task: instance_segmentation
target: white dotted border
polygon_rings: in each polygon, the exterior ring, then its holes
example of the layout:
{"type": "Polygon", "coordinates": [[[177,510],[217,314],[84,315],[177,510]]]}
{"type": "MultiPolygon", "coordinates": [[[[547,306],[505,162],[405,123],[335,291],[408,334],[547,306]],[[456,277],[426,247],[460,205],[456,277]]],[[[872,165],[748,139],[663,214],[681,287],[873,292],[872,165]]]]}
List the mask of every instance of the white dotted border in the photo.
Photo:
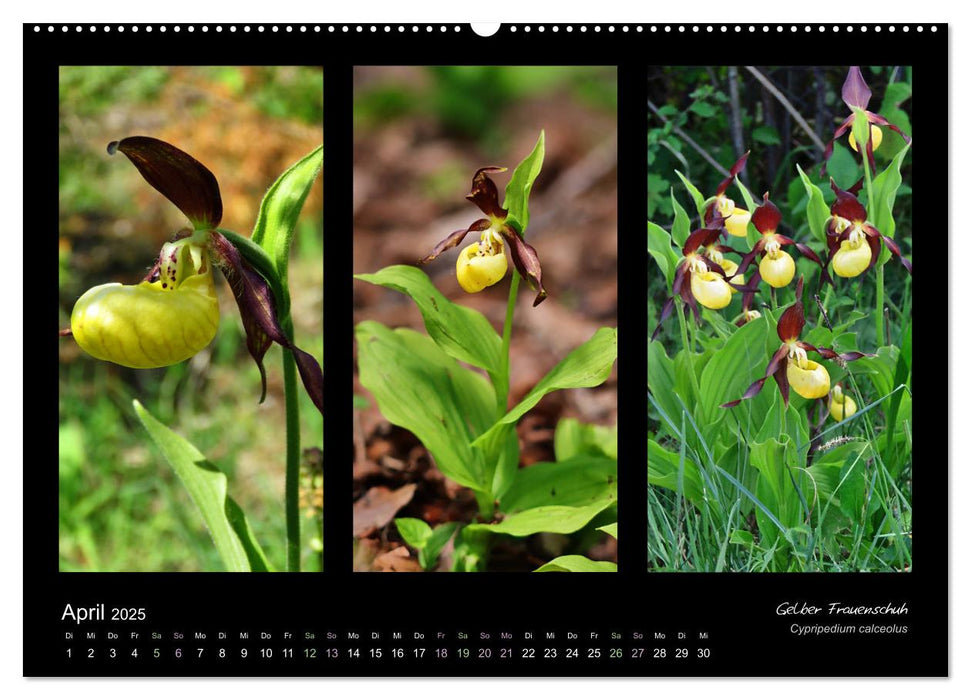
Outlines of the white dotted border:
{"type": "MultiPolygon", "coordinates": [[[[498,33],[538,32],[593,33],[712,33],[801,32],[831,33],[904,32],[939,32],[939,25],[907,24],[839,25],[746,24],[742,25],[708,24],[618,25],[516,25],[501,25],[498,33]]],[[[178,25],[52,25],[34,24],[33,33],[75,32],[106,33],[139,33],[195,32],[290,33],[404,33],[435,32],[474,33],[469,25],[376,25],[372,24],[300,25],[248,25],[178,25]]]]}

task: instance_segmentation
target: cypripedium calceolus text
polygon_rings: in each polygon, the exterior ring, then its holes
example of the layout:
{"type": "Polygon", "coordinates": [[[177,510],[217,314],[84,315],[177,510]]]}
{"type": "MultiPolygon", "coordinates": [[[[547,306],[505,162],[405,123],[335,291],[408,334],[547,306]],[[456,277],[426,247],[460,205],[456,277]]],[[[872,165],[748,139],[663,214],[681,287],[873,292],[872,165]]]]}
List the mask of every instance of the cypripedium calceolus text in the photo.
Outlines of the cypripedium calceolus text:
{"type": "Polygon", "coordinates": [[[744,169],[749,153],[747,151],[731,168],[727,177],[718,186],[715,196],[706,201],[705,222],[708,226],[717,216],[724,219],[723,228],[729,235],[742,238],[747,237],[747,227],[752,215],[747,210],[737,207],[734,201],[725,195],[728,188],[735,180],[736,176],[744,169]]]}
{"type": "Polygon", "coordinates": [[[866,143],[866,153],[871,169],[875,169],[874,152],[882,142],[883,134],[879,127],[885,126],[899,134],[909,145],[912,140],[896,126],[883,117],[866,109],[873,94],[863,77],[859,66],[852,66],[842,87],[841,95],[844,102],[851,110],[851,114],[838,126],[824,151],[822,174],[825,174],[826,164],[832,154],[835,141],[850,129],[849,144],[857,152],[861,141],[866,143]]]}
{"type": "Polygon", "coordinates": [[[830,393],[830,379],[828,371],[823,365],[808,358],[808,352],[817,353],[826,359],[845,361],[857,360],[867,355],[859,352],[840,353],[828,348],[819,348],[798,339],[805,325],[804,307],[801,300],[803,284],[800,277],[796,291],[796,302],[783,312],[777,325],[777,332],[782,344],[767,366],[764,376],[750,385],[741,398],[724,404],[723,408],[735,407],[743,400],[752,398],[759,393],[770,376],[775,379],[787,407],[790,387],[799,395],[807,399],[819,399],[830,393]]]}
{"type": "Polygon", "coordinates": [[[437,244],[429,255],[419,260],[419,264],[425,264],[434,260],[443,252],[460,244],[470,232],[480,233],[480,240],[463,248],[456,263],[456,275],[460,285],[466,292],[475,293],[499,282],[505,275],[508,267],[505,252],[507,247],[517,271],[537,294],[533,303],[534,308],[548,296],[542,282],[542,272],[537,253],[507,221],[508,211],[500,206],[497,187],[487,174],[504,172],[506,168],[492,166],[478,169],[473,178],[471,192],[465,197],[478,206],[487,218],[478,219],[468,227],[454,232],[437,244]]]}
{"type": "Polygon", "coordinates": [[[136,135],[108,145],[108,154],[124,153],[147,182],[181,210],[192,226],[176,235],[174,241],[165,244],[150,273],[138,285],[105,284],[90,289],[78,299],[71,314],[71,328],[60,334],[73,336],[80,347],[94,357],[128,367],[143,369],[168,366],[188,359],[207,346],[215,336],[219,315],[211,267],[216,266],[223,272],[235,296],[247,336],[247,348],[260,369],[263,385],[261,402],[267,393],[263,356],[274,341],[292,352],[305,388],[319,410],[323,410],[323,378],[320,364],[309,354],[299,349],[283,330],[278,319],[274,293],[268,281],[217,228],[222,218],[222,204],[217,179],[206,167],[186,153],[162,140],[136,135]]]}
{"type": "Polygon", "coordinates": [[[849,396],[844,393],[840,384],[835,384],[830,392],[828,405],[830,413],[834,420],[839,422],[851,417],[857,412],[857,407],[855,401],[849,396]]]}
{"type": "Polygon", "coordinates": [[[876,263],[881,251],[881,240],[885,243],[892,253],[896,255],[908,272],[912,274],[912,263],[902,256],[899,246],[890,238],[880,233],[867,219],[867,211],[853,193],[859,190],[862,182],[856,184],[848,191],[840,190],[831,177],[830,185],[837,198],[831,208],[831,216],[826,223],[826,234],[829,256],[835,275],[846,278],[855,277],[869,269],[876,263]]]}
{"type": "MultiPolygon", "coordinates": [[[[657,336],[663,323],[672,312],[676,297],[680,297],[692,310],[696,319],[700,324],[700,314],[698,304],[710,309],[717,310],[724,308],[730,304],[733,287],[743,291],[749,291],[735,282],[740,276],[726,279],[727,273],[722,264],[726,262],[723,257],[719,263],[709,256],[714,252],[721,256],[721,247],[716,244],[723,231],[723,218],[717,217],[707,227],[696,230],[689,235],[682,249],[683,258],[679,264],[672,284],[672,295],[663,305],[657,326],[652,335],[652,340],[657,336]]],[[[727,252],[733,250],[726,247],[727,252]]]]}
{"type": "Polygon", "coordinates": [[[795,262],[790,254],[781,247],[793,245],[805,256],[823,268],[822,262],[813,250],[807,246],[777,232],[782,217],[780,211],[769,199],[768,193],[764,193],[763,204],[756,209],[752,216],[752,222],[761,235],[751,251],[742,259],[736,274],[743,274],[757,255],[763,256],[750,282],[750,286],[756,286],[760,279],[765,280],[771,287],[780,288],[787,286],[795,276],[795,262]]]}

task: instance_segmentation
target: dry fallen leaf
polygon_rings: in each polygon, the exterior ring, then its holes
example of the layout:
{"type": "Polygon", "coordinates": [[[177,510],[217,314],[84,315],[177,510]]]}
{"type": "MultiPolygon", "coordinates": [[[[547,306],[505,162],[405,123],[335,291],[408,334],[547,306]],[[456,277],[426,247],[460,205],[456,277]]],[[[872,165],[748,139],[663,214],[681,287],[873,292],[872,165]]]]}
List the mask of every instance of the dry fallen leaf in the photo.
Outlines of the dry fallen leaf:
{"type": "Polygon", "coordinates": [[[353,506],[353,533],[355,537],[361,537],[388,524],[397,512],[404,506],[411,501],[416,488],[416,484],[409,484],[395,490],[381,486],[371,487],[353,506]]]}
{"type": "Polygon", "coordinates": [[[409,551],[404,545],[389,552],[387,552],[375,558],[373,564],[375,570],[385,572],[419,572],[423,570],[416,560],[411,558],[409,551]]]}

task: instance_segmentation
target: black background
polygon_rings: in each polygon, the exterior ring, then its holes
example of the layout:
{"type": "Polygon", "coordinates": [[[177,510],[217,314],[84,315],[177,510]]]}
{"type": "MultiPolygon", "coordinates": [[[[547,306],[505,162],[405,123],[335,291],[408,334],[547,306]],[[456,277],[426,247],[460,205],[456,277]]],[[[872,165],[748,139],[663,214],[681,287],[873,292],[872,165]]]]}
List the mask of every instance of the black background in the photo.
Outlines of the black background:
{"type": "MultiPolygon", "coordinates": [[[[24,675],[728,675],[819,676],[947,675],[948,669],[946,438],[935,420],[933,439],[925,438],[927,419],[915,412],[914,567],[906,574],[646,574],[646,528],[646,193],[647,69],[649,64],[913,65],[917,92],[911,120],[925,131],[945,132],[948,26],[869,31],[783,25],[742,25],[742,29],[686,25],[640,25],[583,25],[502,29],[490,38],[479,37],[466,25],[404,27],[373,25],[320,25],[247,25],[216,32],[216,25],[173,25],[103,30],[24,25],[25,155],[25,240],[43,249],[36,259],[55,259],[58,227],[58,65],[324,65],[325,573],[317,574],[58,573],[56,378],[42,368],[58,360],[51,320],[57,302],[56,265],[42,266],[51,280],[41,287],[33,274],[31,300],[41,288],[49,290],[48,313],[25,313],[24,352],[50,384],[25,395],[25,440],[35,458],[25,462],[24,675]],[[355,64],[617,65],[619,104],[619,412],[619,572],[615,575],[538,576],[494,573],[428,577],[352,573],[352,262],[352,69],[355,64]],[[183,632],[192,651],[194,632],[216,633],[250,631],[249,659],[175,658],[166,639],[162,658],[109,660],[99,649],[111,645],[99,637],[96,659],[66,659],[64,633],[95,630],[183,632]],[[839,618],[839,623],[907,625],[907,635],[797,637],[789,633],[790,624],[833,624],[832,617],[777,617],[776,606],[784,602],[906,604],[910,613],[896,618],[839,618]],[[599,632],[601,647],[647,648],[643,659],[521,659],[476,660],[476,649],[493,646],[503,630],[514,634],[513,647],[585,647],[589,631],[599,632]],[[473,635],[471,659],[367,660],[368,637],[377,630],[387,650],[393,630],[404,633],[403,647],[436,647],[435,633],[447,632],[452,650],[458,630],[473,635]],[[102,602],[111,607],[146,607],[147,622],[76,625],[60,621],[65,605],[88,606],[102,602]],[[274,634],[271,646],[301,649],[309,644],[280,641],[282,632],[315,632],[316,661],[256,658],[260,631],[274,634]],[[324,659],[325,648],[361,646],[361,658],[324,659]],[[672,659],[674,646],[689,646],[692,659],[672,659]],[[708,660],[693,658],[698,645],[712,649],[708,660]],[[651,658],[656,645],[669,649],[665,660],[651,658]],[[689,633],[689,645],[674,643],[677,632],[689,633]],[[351,646],[344,637],[354,630],[362,642],[351,646]],[[524,631],[533,631],[535,645],[521,641],[524,631]],[[421,643],[406,639],[416,631],[426,634],[421,643]],[[624,635],[620,643],[606,641],[612,631],[624,635]],[[665,644],[654,643],[655,631],[667,634],[665,644]],[[489,643],[477,640],[480,631],[493,634],[489,643]],[[579,643],[565,640],[568,631],[579,633],[579,643]],[[548,631],[557,632],[555,645],[544,640],[548,631]]],[[[932,206],[936,230],[947,231],[941,181],[947,171],[946,144],[929,141],[912,155],[915,179],[914,210],[922,221],[932,206]]],[[[917,339],[932,328],[934,348],[946,347],[946,305],[922,282],[935,272],[918,261],[914,315],[920,314],[917,339]]],[[[914,342],[915,385],[921,398],[921,362],[932,350],[927,340],[914,342]]]]}

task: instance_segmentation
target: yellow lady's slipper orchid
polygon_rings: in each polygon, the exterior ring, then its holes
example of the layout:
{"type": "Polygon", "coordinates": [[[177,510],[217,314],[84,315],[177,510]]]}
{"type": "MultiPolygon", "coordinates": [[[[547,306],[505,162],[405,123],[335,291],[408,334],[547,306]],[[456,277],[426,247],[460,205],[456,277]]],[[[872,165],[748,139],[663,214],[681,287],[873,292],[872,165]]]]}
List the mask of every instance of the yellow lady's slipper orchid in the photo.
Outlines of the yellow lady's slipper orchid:
{"type": "Polygon", "coordinates": [[[155,368],[171,365],[190,358],[210,343],[215,335],[219,319],[219,309],[208,255],[199,247],[184,242],[166,244],[160,257],[160,276],[155,282],[143,281],[136,285],[104,284],[92,288],[78,299],[71,314],[71,331],[78,345],[93,357],[133,368],[155,368]]]}
{"type": "Polygon", "coordinates": [[[798,339],[805,325],[805,315],[802,301],[803,279],[799,279],[796,290],[796,302],[786,309],[779,318],[776,329],[782,344],[769,361],[763,377],[753,382],[739,399],[722,404],[723,409],[735,407],[743,400],[750,399],[759,393],[770,376],[775,379],[784,402],[787,407],[790,388],[805,399],[815,399],[823,397],[830,393],[830,377],[825,367],[807,357],[807,352],[816,352],[824,358],[847,362],[867,356],[860,352],[839,353],[829,348],[817,347],[798,339]]]}
{"type": "Polygon", "coordinates": [[[469,227],[455,231],[437,244],[430,254],[420,259],[418,264],[425,264],[434,260],[442,253],[460,244],[469,232],[481,232],[480,242],[463,248],[456,265],[456,272],[459,283],[466,292],[475,293],[502,280],[508,267],[504,252],[507,245],[517,272],[537,293],[533,303],[534,308],[548,296],[543,284],[541,266],[536,251],[508,221],[509,211],[500,206],[497,187],[488,175],[505,171],[503,167],[488,166],[477,170],[473,177],[471,191],[465,198],[476,204],[487,217],[475,221],[469,227]]]}
{"type": "Polygon", "coordinates": [[[456,275],[461,287],[468,293],[475,293],[500,281],[505,275],[508,267],[504,249],[502,236],[491,228],[482,233],[480,242],[472,244],[464,248],[457,259],[456,268],[456,275]]]}
{"type": "Polygon", "coordinates": [[[823,167],[820,174],[825,175],[827,163],[833,153],[835,141],[850,130],[849,143],[854,152],[858,150],[860,141],[864,141],[866,156],[869,161],[871,170],[875,170],[876,165],[873,153],[879,146],[882,141],[882,133],[880,127],[886,127],[900,135],[907,144],[911,144],[910,137],[881,115],[871,112],[867,109],[872,93],[863,76],[859,66],[851,66],[841,90],[842,100],[851,111],[850,115],[837,127],[823,152],[823,167]]]}
{"type": "Polygon", "coordinates": [[[890,238],[884,235],[869,222],[866,208],[860,203],[855,194],[863,182],[858,183],[846,191],[839,188],[831,177],[830,185],[837,198],[831,207],[831,217],[826,221],[825,228],[829,257],[832,261],[834,273],[845,278],[855,277],[863,273],[876,263],[881,252],[881,247],[884,242],[893,254],[897,256],[907,271],[912,274],[912,263],[902,256],[899,246],[890,238]]]}
{"type": "Polygon", "coordinates": [[[747,151],[730,169],[727,176],[719,185],[716,190],[716,194],[706,202],[707,206],[705,224],[710,224],[718,215],[724,219],[722,225],[725,231],[732,236],[743,238],[747,236],[747,227],[752,215],[746,210],[736,206],[734,201],[725,194],[729,186],[734,182],[737,175],[744,169],[749,154],[747,151]]]}
{"type": "Polygon", "coordinates": [[[840,385],[836,384],[832,389],[830,393],[829,409],[831,414],[835,421],[839,422],[854,415],[857,411],[857,407],[855,401],[849,396],[844,394],[840,385]]]}
{"type": "Polygon", "coordinates": [[[757,256],[762,255],[757,274],[749,281],[756,285],[759,278],[763,279],[774,288],[781,288],[787,286],[795,276],[795,262],[791,255],[782,249],[782,246],[794,245],[800,253],[822,267],[823,263],[812,249],[778,232],[782,217],[780,211],[769,199],[767,192],[763,196],[763,204],[756,209],[752,216],[752,223],[761,235],[751,251],[744,257],[739,267],[739,273],[743,274],[757,256]]]}
{"type": "MultiPolygon", "coordinates": [[[[876,151],[882,142],[882,131],[878,126],[872,125],[870,127],[870,136],[872,143],[872,150],[876,151]]],[[[851,130],[850,132],[848,142],[853,151],[859,152],[858,144],[851,130]]]]}

